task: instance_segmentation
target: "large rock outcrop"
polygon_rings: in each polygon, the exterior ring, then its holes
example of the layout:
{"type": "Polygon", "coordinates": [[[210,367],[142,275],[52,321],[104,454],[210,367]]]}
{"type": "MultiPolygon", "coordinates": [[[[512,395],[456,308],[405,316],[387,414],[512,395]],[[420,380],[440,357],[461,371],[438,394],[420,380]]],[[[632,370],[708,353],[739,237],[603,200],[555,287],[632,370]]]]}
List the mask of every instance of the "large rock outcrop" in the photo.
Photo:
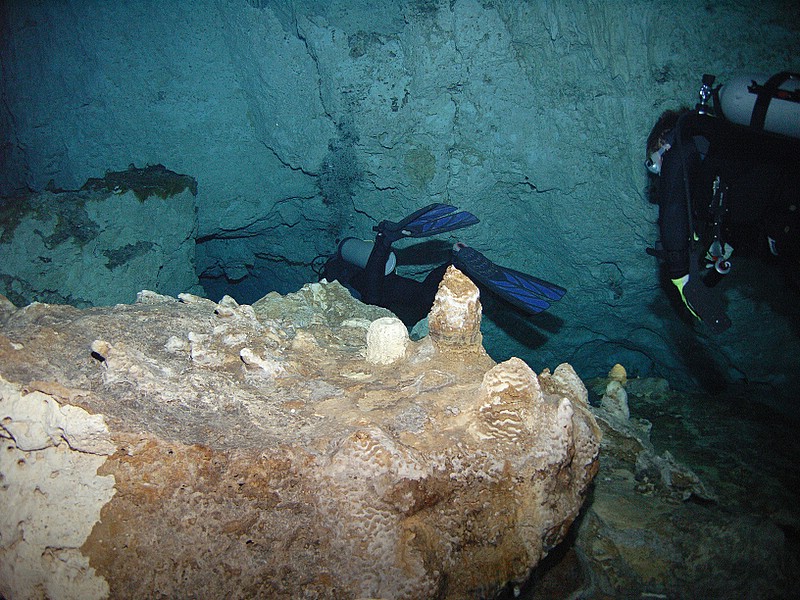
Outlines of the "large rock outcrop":
{"type": "Polygon", "coordinates": [[[289,296],[269,295],[252,306],[183,294],[177,299],[143,291],[135,304],[80,310],[69,306],[34,304],[18,309],[5,300],[0,313],[0,468],[3,511],[0,520],[0,594],[10,598],[373,598],[398,599],[490,597],[507,582],[521,580],[563,537],[579,510],[598,465],[600,431],[588,408],[586,389],[568,363],[537,375],[519,358],[495,364],[481,347],[478,292],[467,278],[452,267],[445,277],[430,318],[431,336],[412,343],[403,328],[391,328],[386,311],[358,304],[338,283],[312,284],[289,296]]]}

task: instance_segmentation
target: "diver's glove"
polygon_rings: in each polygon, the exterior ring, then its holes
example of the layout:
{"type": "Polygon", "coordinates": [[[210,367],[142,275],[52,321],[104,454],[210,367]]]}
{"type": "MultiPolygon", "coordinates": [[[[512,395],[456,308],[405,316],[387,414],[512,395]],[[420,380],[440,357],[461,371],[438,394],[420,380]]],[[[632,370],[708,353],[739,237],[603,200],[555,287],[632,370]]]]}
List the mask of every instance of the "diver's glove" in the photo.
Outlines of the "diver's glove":
{"type": "Polygon", "coordinates": [[[687,274],[682,277],[671,280],[678,290],[682,300],[693,316],[707,325],[713,333],[721,333],[730,327],[731,322],[725,313],[721,298],[717,292],[703,284],[697,277],[692,278],[687,274]]]}

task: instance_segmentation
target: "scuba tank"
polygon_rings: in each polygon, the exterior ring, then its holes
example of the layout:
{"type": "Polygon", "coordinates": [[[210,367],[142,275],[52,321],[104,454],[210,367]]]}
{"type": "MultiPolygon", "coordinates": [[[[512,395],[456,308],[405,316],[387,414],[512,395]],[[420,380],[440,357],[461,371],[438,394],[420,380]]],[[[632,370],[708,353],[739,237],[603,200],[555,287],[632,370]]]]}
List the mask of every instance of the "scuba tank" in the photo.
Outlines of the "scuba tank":
{"type": "MultiPolygon", "coordinates": [[[[374,246],[374,242],[351,237],[342,240],[338,247],[337,253],[338,257],[345,261],[362,269],[366,267],[370,255],[374,246]]],[[[385,275],[389,275],[394,271],[397,262],[395,253],[391,252],[387,260],[385,268],[385,275]]]]}
{"type": "Polygon", "coordinates": [[[800,73],[781,72],[771,77],[762,73],[745,73],[736,75],[718,89],[719,107],[723,116],[734,123],[774,133],[800,138],[800,73]]]}

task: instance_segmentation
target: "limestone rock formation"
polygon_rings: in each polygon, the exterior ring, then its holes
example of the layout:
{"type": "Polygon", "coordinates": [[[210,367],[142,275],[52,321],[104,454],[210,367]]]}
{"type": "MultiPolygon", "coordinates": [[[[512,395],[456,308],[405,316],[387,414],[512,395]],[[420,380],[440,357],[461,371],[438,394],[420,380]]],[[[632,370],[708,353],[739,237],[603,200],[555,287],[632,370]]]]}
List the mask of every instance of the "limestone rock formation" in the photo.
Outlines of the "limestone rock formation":
{"type": "Polygon", "coordinates": [[[82,307],[132,302],[143,287],[171,295],[200,289],[194,267],[196,220],[195,196],[198,186],[192,178],[174,173],[159,165],[142,169],[135,168],[88,180],[81,190],[39,193],[0,202],[0,288],[15,304],[22,305],[35,301],[66,304],[82,307]]]}
{"type": "Polygon", "coordinates": [[[600,431],[588,408],[586,388],[567,363],[538,376],[519,358],[496,365],[478,345],[468,349],[433,342],[440,320],[431,319],[431,336],[411,343],[389,364],[367,360],[367,331],[380,310],[355,303],[338,283],[322,282],[284,297],[272,294],[250,307],[225,298],[219,303],[185,293],[176,298],[143,291],[135,304],[86,309],[35,303],[19,309],[0,297],[0,503],[5,507],[0,518],[0,595],[9,598],[366,598],[401,599],[490,597],[508,582],[521,580],[562,538],[577,514],[598,466],[600,431]]]}
{"type": "MultiPolygon", "coordinates": [[[[691,469],[675,460],[668,450],[659,455],[650,439],[652,424],[645,419],[631,418],[627,393],[621,382],[621,375],[625,370],[616,364],[607,378],[593,381],[594,390],[603,395],[599,407],[592,407],[592,412],[603,433],[603,450],[609,459],[632,465],[636,480],[642,490],[657,490],[675,500],[685,501],[692,497],[705,501],[715,501],[715,495],[691,469]]],[[[666,382],[656,379],[640,379],[633,383],[634,390],[641,396],[648,392],[661,393],[666,382]]]]}
{"type": "MultiPolygon", "coordinates": [[[[520,597],[530,600],[549,600],[627,598],[795,598],[800,564],[796,542],[800,524],[796,469],[800,448],[795,441],[797,427],[786,426],[786,416],[764,412],[754,419],[742,418],[752,408],[751,389],[741,390],[741,397],[725,396],[716,401],[701,395],[686,395],[671,389],[666,379],[628,377],[626,386],[632,417],[624,419],[601,405],[591,409],[603,431],[601,467],[593,482],[591,498],[570,534],[573,543],[563,544],[546,558],[520,597]]],[[[610,377],[587,381],[587,386],[597,401],[611,383],[619,383],[610,377]]]]}
{"type": "Polygon", "coordinates": [[[436,345],[443,348],[468,350],[476,348],[482,350],[482,339],[480,328],[482,310],[479,300],[479,291],[473,282],[456,268],[450,265],[443,277],[428,319],[428,324],[431,338],[436,345]]]}
{"type": "Polygon", "coordinates": [[[402,321],[395,317],[384,317],[371,322],[367,334],[367,343],[366,358],[368,362],[375,364],[390,364],[404,358],[408,346],[409,338],[408,331],[402,321]]]}

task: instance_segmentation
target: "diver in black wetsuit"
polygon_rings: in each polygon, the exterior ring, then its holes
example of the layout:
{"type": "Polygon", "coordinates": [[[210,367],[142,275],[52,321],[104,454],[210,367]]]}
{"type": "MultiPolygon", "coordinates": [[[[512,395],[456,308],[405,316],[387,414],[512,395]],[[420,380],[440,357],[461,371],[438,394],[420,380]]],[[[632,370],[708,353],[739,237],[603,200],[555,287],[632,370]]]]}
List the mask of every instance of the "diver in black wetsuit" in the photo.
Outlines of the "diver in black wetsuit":
{"type": "Polygon", "coordinates": [[[527,313],[535,314],[546,309],[567,292],[561,287],[524,273],[496,265],[476,250],[461,243],[455,244],[450,261],[434,269],[421,281],[397,275],[394,271],[394,258],[391,247],[394,242],[405,237],[427,237],[455,230],[478,223],[478,218],[466,211],[459,211],[451,205],[435,203],[420,209],[399,222],[383,221],[373,228],[377,232],[374,245],[351,237],[342,241],[336,254],[326,262],[322,274],[328,280],[337,280],[348,288],[354,296],[366,303],[388,308],[410,328],[428,315],[443,276],[449,265],[453,264],[475,281],[527,313]]]}
{"type": "Polygon", "coordinates": [[[385,276],[385,266],[392,251],[392,241],[383,233],[379,231],[365,268],[355,273],[350,282],[351,286],[359,291],[361,300],[365,303],[387,308],[407,325],[412,326],[427,316],[433,304],[438,287],[446,270],[452,261],[446,263],[432,270],[422,281],[397,275],[395,271],[385,276]]]}
{"type": "Polygon", "coordinates": [[[665,270],[690,312],[717,332],[726,330],[730,323],[723,310],[720,296],[712,290],[720,275],[728,273],[734,245],[769,259],[785,261],[796,273],[800,256],[800,166],[797,153],[800,143],[792,139],[753,131],[720,118],[684,109],[680,111],[667,111],[661,116],[648,137],[646,167],[658,178],[652,187],[659,208],[660,248],[653,252],[662,259],[665,270]]]}

